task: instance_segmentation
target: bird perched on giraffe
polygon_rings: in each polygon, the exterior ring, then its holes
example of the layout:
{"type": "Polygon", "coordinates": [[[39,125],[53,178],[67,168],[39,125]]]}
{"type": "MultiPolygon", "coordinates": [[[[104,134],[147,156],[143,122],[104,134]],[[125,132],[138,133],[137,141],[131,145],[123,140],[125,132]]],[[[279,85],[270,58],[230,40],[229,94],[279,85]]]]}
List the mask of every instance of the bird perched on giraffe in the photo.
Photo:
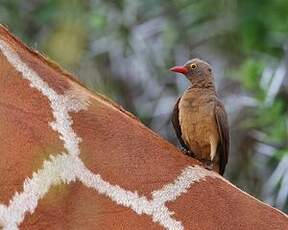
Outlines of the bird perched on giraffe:
{"type": "Polygon", "coordinates": [[[224,174],[226,165],[228,161],[229,149],[229,130],[227,114],[223,105],[217,95],[215,87],[213,74],[211,66],[206,62],[200,59],[196,58],[189,61],[182,66],[177,66],[170,68],[171,71],[184,74],[191,84],[189,88],[185,90],[184,94],[180,97],[175,105],[172,116],[172,122],[177,136],[180,143],[187,154],[201,161],[206,168],[211,169],[222,175],[224,174]]]}

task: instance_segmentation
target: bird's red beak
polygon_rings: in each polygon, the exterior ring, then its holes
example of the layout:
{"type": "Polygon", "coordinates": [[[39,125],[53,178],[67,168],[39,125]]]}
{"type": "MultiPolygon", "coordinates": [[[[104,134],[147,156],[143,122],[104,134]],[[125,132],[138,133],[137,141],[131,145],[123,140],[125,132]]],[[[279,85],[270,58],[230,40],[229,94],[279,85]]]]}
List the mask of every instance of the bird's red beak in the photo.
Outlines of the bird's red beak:
{"type": "Polygon", "coordinates": [[[170,71],[171,71],[184,74],[185,76],[188,72],[188,69],[184,66],[175,66],[171,68],[170,67],[170,71]]]}

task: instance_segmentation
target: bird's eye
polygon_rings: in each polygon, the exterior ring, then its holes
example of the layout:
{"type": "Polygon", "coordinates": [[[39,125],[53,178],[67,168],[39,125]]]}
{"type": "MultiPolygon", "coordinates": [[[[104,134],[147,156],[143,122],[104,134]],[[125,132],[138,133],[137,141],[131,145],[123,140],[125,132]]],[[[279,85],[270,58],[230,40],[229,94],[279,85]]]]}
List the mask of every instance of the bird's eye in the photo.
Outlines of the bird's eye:
{"type": "Polygon", "coordinates": [[[191,69],[195,69],[197,66],[197,65],[193,63],[192,65],[191,63],[191,69]]]}

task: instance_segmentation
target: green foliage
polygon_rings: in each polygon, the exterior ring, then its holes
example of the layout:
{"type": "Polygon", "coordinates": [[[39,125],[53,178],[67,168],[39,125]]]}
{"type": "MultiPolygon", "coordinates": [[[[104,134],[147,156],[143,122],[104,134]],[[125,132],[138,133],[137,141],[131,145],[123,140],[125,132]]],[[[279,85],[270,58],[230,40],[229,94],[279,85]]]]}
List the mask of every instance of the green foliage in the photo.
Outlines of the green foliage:
{"type": "Polygon", "coordinates": [[[264,64],[254,60],[255,59],[247,59],[246,62],[245,60],[239,70],[239,74],[237,74],[237,78],[245,89],[251,92],[253,92],[254,95],[258,100],[263,101],[265,98],[265,91],[260,87],[261,76],[264,69],[264,64]]]}

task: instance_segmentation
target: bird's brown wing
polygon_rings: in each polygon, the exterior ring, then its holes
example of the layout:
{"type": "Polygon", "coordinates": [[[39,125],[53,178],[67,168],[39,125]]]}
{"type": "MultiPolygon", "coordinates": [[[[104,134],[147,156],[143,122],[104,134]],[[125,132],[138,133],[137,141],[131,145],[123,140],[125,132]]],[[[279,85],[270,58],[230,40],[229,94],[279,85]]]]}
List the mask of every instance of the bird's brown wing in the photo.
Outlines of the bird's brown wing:
{"type": "Polygon", "coordinates": [[[229,133],[229,128],[227,115],[224,107],[222,103],[217,99],[215,107],[215,116],[217,124],[218,131],[220,139],[220,141],[217,148],[217,151],[219,155],[219,172],[222,176],[224,174],[225,168],[228,161],[229,149],[229,144],[230,140],[229,133]]]}
{"type": "Polygon", "coordinates": [[[172,114],[172,120],[171,118],[173,126],[178,139],[182,147],[186,149],[188,151],[189,151],[189,147],[187,146],[182,138],[181,125],[180,127],[179,118],[179,104],[181,97],[177,100],[177,101],[174,107],[172,114]]]}

